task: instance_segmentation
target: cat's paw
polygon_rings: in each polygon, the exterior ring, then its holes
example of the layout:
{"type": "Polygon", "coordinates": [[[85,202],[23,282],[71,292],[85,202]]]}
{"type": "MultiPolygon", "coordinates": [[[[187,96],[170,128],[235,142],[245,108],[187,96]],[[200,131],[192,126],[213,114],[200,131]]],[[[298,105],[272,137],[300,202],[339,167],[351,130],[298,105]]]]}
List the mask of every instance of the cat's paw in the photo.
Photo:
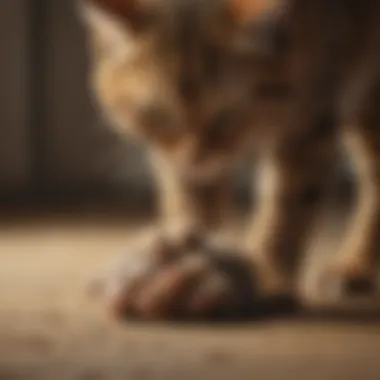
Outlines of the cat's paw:
{"type": "Polygon", "coordinates": [[[134,270],[133,275],[124,276],[108,295],[108,304],[111,311],[116,317],[134,317],[153,320],[190,320],[216,318],[234,318],[247,313],[253,304],[255,290],[254,276],[248,264],[243,258],[236,256],[214,256],[211,252],[207,252],[194,250],[185,252],[174,259],[156,260],[152,254],[142,266],[140,263],[138,270],[134,270]]]}
{"type": "Polygon", "coordinates": [[[320,277],[318,286],[321,297],[325,302],[335,304],[333,303],[356,301],[372,298],[377,295],[379,289],[378,277],[373,268],[366,268],[353,260],[351,261],[344,261],[335,263],[327,267],[322,273],[320,277]]]}
{"type": "Polygon", "coordinates": [[[258,293],[257,278],[253,262],[246,257],[233,250],[214,249],[204,246],[197,249],[188,250],[169,256],[150,254],[137,257],[130,257],[126,260],[122,276],[112,278],[108,285],[109,290],[106,294],[107,305],[112,314],[118,318],[131,318],[154,320],[233,320],[261,316],[265,316],[269,313],[289,312],[294,310],[295,303],[288,297],[261,297],[258,293]]]}

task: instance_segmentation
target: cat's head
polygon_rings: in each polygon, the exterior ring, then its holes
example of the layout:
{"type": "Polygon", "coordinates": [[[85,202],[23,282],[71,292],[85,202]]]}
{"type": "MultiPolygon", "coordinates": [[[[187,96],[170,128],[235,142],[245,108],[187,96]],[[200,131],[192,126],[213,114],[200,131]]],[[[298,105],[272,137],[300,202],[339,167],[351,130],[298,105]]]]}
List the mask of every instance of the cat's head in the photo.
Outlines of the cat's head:
{"type": "Polygon", "coordinates": [[[91,55],[91,80],[95,94],[106,113],[120,129],[134,131],[167,150],[183,155],[178,162],[198,162],[203,165],[203,161],[228,159],[241,148],[252,121],[251,87],[254,80],[252,61],[259,56],[263,56],[276,46],[278,39],[276,26],[286,0],[79,0],[88,32],[91,55]]]}

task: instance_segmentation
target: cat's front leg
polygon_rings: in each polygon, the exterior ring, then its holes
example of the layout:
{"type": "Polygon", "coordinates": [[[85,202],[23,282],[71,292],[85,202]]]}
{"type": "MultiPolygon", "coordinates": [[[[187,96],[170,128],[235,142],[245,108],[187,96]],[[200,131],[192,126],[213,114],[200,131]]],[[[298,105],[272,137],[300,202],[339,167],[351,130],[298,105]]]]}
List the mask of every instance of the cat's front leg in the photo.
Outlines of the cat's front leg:
{"type": "Polygon", "coordinates": [[[347,149],[351,156],[356,175],[357,186],[356,197],[356,202],[347,231],[344,236],[342,245],[321,276],[318,285],[318,298],[329,303],[340,301],[361,301],[363,297],[371,299],[378,298],[380,257],[380,191],[379,170],[380,166],[379,145],[379,133],[378,124],[380,117],[378,96],[368,99],[365,107],[360,114],[356,123],[344,130],[344,135],[347,149]]]}
{"type": "Polygon", "coordinates": [[[159,226],[154,236],[131,248],[132,252],[127,253],[110,277],[106,284],[107,288],[106,300],[113,314],[118,317],[127,316],[159,320],[241,316],[250,304],[254,290],[252,267],[245,257],[237,253],[235,249],[229,249],[223,244],[216,244],[210,241],[213,234],[222,223],[224,211],[228,210],[230,177],[227,172],[214,176],[178,170],[178,166],[171,156],[155,156],[152,163],[155,169],[160,196],[161,216],[159,226]]]}
{"type": "Polygon", "coordinates": [[[336,155],[336,139],[337,127],[332,112],[315,112],[309,111],[304,118],[301,113],[295,118],[294,127],[284,131],[283,135],[273,149],[264,153],[259,178],[259,185],[258,210],[249,228],[248,241],[248,250],[256,268],[258,279],[259,292],[264,298],[284,299],[299,301],[298,286],[299,272],[301,265],[301,260],[307,248],[310,234],[314,221],[323,199],[326,186],[333,172],[336,155]]]}

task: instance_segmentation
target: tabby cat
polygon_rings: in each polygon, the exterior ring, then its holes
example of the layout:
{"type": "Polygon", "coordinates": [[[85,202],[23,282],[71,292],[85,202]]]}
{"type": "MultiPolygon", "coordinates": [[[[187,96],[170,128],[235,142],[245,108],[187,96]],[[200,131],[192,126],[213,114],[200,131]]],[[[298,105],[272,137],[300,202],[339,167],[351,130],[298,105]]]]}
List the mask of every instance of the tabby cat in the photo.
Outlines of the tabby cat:
{"type": "Polygon", "coordinates": [[[380,135],[377,123],[380,118],[380,1],[366,0],[148,0],[80,0],[80,7],[87,33],[91,55],[91,84],[100,106],[115,128],[123,135],[133,136],[148,145],[160,190],[161,222],[159,232],[141,263],[123,268],[109,299],[115,314],[159,319],[241,315],[262,308],[270,300],[301,300],[296,285],[299,274],[299,263],[329,178],[333,175],[339,146],[343,137],[347,139],[356,167],[358,186],[357,206],[345,240],[326,273],[323,282],[327,295],[351,296],[374,289],[380,249],[380,135]],[[240,252],[229,253],[227,249],[209,247],[208,236],[223,220],[223,210],[229,198],[230,176],[236,161],[253,145],[258,154],[262,177],[258,209],[247,233],[247,243],[240,252]]]}

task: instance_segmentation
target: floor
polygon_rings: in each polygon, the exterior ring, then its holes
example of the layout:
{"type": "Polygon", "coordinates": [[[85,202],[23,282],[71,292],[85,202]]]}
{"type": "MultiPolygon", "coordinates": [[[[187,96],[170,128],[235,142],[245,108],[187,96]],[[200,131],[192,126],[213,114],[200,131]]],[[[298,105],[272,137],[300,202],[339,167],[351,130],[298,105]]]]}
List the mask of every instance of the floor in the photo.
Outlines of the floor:
{"type": "MultiPolygon", "coordinates": [[[[124,249],[130,240],[146,223],[141,221],[131,224],[128,220],[99,212],[81,213],[77,215],[62,211],[46,214],[21,213],[3,218],[0,224],[0,380],[29,379],[44,380],[77,379],[89,380],[112,379],[140,380],[221,379],[295,379],[352,380],[357,379],[376,380],[380,379],[380,319],[372,318],[293,318],[226,326],[165,326],[113,322],[104,312],[100,304],[88,298],[85,291],[88,282],[92,275],[108,265],[112,257],[124,249]]],[[[326,228],[324,233],[331,234],[332,228],[326,228]]]]}

